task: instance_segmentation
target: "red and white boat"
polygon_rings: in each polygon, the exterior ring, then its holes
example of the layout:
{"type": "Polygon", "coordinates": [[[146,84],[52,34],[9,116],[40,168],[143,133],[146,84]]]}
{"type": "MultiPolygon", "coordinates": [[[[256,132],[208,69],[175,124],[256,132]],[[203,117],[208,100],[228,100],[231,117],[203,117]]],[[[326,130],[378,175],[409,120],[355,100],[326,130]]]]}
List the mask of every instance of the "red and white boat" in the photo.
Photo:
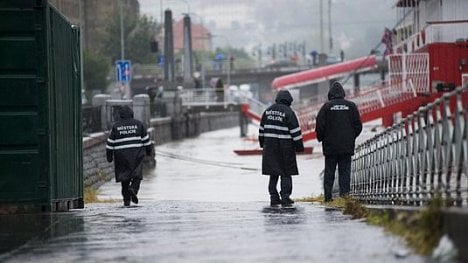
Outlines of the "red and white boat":
{"type": "MultiPolygon", "coordinates": [[[[449,91],[468,84],[468,0],[399,0],[394,3],[397,11],[397,26],[391,30],[386,29],[383,39],[388,49],[388,81],[359,93],[347,96],[356,103],[360,111],[363,122],[382,118],[383,125],[392,126],[396,116],[405,117],[449,91]]],[[[326,92],[332,81],[347,74],[354,74],[375,68],[376,62],[374,55],[279,77],[273,81],[272,86],[276,90],[302,88],[306,86],[317,89],[317,94],[326,97],[326,92]],[[316,83],[320,85],[310,85],[316,83]]],[[[322,103],[321,101],[295,108],[305,141],[315,139],[315,117],[322,103]]],[[[246,117],[259,122],[263,109],[257,102],[243,105],[242,110],[246,117]]],[[[468,100],[466,93],[463,100],[468,100]]]]}

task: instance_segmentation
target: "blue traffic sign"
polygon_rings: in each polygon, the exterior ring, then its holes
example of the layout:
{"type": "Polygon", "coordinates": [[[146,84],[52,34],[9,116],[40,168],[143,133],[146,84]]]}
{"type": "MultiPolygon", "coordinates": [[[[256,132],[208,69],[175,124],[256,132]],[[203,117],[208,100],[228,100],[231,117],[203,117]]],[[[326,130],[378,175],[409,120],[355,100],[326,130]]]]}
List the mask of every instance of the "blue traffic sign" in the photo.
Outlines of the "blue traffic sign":
{"type": "Polygon", "coordinates": [[[129,83],[131,80],[131,62],[128,60],[117,60],[116,63],[116,79],[118,82],[129,83]]]}

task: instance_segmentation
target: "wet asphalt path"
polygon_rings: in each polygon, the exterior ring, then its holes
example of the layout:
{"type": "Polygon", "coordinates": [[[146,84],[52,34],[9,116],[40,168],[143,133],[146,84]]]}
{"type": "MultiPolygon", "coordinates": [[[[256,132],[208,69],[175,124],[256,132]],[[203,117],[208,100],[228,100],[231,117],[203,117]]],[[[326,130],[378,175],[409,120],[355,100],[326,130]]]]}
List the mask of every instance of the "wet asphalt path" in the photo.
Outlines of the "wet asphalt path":
{"type": "MultiPolygon", "coordinates": [[[[240,140],[238,128],[206,133],[198,138],[160,146],[156,149],[167,156],[159,155],[157,168],[145,176],[139,196],[140,204],[126,208],[121,205],[118,184],[111,182],[102,186],[100,198],[114,200],[116,202],[87,204],[85,209],[64,213],[36,216],[20,216],[8,221],[7,225],[25,225],[16,234],[17,238],[29,235],[33,237],[25,244],[7,253],[0,255],[0,262],[313,262],[425,262],[422,257],[410,253],[399,238],[385,233],[381,228],[370,226],[359,220],[352,220],[338,211],[329,209],[318,204],[299,203],[292,209],[273,209],[268,206],[267,177],[260,176],[260,156],[240,157],[231,152],[235,148],[251,148],[250,142],[240,140]],[[223,166],[212,165],[213,161],[223,166]]],[[[321,182],[318,175],[323,168],[323,160],[319,154],[298,157],[301,176],[293,178],[294,187],[293,198],[321,194],[321,182]]]]}

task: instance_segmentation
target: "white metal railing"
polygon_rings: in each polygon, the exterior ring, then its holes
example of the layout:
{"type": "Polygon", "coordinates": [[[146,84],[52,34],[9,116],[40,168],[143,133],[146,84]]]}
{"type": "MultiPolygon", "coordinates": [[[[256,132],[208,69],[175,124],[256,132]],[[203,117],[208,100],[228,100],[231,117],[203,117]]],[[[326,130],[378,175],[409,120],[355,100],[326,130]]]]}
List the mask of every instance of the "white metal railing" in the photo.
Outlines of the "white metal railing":
{"type": "Polygon", "coordinates": [[[425,30],[425,37],[427,43],[450,42],[456,42],[457,40],[461,40],[468,41],[468,21],[463,22],[445,23],[438,23],[430,24],[425,30]]]}
{"type": "Polygon", "coordinates": [[[306,107],[299,107],[294,109],[295,112],[298,119],[299,124],[303,133],[307,131],[312,131],[315,129],[316,121],[316,117],[322,105],[321,103],[317,103],[306,107]]]}
{"type": "Polygon", "coordinates": [[[426,93],[430,92],[429,77],[429,53],[414,53],[412,54],[394,54],[390,55],[389,60],[389,77],[390,85],[402,85],[401,88],[405,91],[410,91],[411,87],[418,93],[426,93]],[[409,88],[408,84],[413,85],[409,88]]]}
{"type": "Polygon", "coordinates": [[[397,43],[394,47],[395,52],[398,53],[412,53],[417,50],[426,45],[426,40],[423,33],[421,32],[417,32],[406,39],[402,41],[397,43]]]}
{"type": "Polygon", "coordinates": [[[402,83],[393,83],[395,84],[390,84],[376,88],[360,94],[354,97],[347,98],[354,102],[357,106],[361,115],[393,105],[407,101],[417,96],[412,85],[405,85],[410,87],[408,91],[404,89],[402,83]]]}
{"type": "Polygon", "coordinates": [[[352,165],[351,188],[351,195],[361,201],[374,204],[410,205],[424,205],[434,198],[439,196],[443,198],[447,206],[468,206],[468,93],[468,87],[457,89],[423,108],[422,107],[399,123],[381,133],[362,144],[356,147],[352,165]]]}
{"type": "Polygon", "coordinates": [[[448,22],[432,23],[427,26],[422,30],[401,41],[397,41],[394,46],[395,53],[412,53],[418,50],[427,44],[436,43],[449,43],[459,41],[468,41],[468,21],[455,21],[453,22],[448,22]]]}
{"type": "Polygon", "coordinates": [[[180,91],[180,96],[182,100],[182,105],[187,106],[198,106],[224,104],[236,104],[239,102],[240,98],[233,96],[232,92],[226,91],[221,91],[214,88],[206,88],[204,89],[184,89],[180,91]]]}
{"type": "Polygon", "coordinates": [[[254,114],[257,115],[260,119],[265,109],[269,106],[264,103],[251,97],[246,97],[246,96],[242,98],[243,103],[247,103],[249,106],[249,111],[254,114]]]}

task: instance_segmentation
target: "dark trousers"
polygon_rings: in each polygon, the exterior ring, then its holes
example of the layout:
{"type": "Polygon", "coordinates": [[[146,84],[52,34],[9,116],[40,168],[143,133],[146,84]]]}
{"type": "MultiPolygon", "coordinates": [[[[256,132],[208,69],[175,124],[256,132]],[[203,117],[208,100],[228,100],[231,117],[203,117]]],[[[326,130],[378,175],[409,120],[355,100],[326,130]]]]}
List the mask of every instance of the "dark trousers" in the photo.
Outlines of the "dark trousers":
{"type": "Polygon", "coordinates": [[[141,180],[140,178],[132,178],[124,181],[121,181],[122,191],[121,191],[124,201],[129,201],[130,199],[129,190],[131,187],[136,195],[139,191],[141,180]]]}
{"type": "MultiPolygon", "coordinates": [[[[281,198],[285,198],[290,196],[292,192],[292,177],[290,176],[281,176],[281,188],[280,195],[281,193],[281,198]]],[[[277,184],[280,176],[270,176],[268,188],[270,195],[270,197],[275,198],[279,198],[279,195],[277,189],[277,184]]]]}
{"type": "Polygon", "coordinates": [[[339,188],[341,196],[349,194],[350,188],[350,183],[351,161],[351,155],[344,154],[342,155],[326,155],[325,158],[324,186],[325,200],[330,200],[332,197],[332,190],[335,178],[336,167],[338,164],[339,182],[339,188]]]}

